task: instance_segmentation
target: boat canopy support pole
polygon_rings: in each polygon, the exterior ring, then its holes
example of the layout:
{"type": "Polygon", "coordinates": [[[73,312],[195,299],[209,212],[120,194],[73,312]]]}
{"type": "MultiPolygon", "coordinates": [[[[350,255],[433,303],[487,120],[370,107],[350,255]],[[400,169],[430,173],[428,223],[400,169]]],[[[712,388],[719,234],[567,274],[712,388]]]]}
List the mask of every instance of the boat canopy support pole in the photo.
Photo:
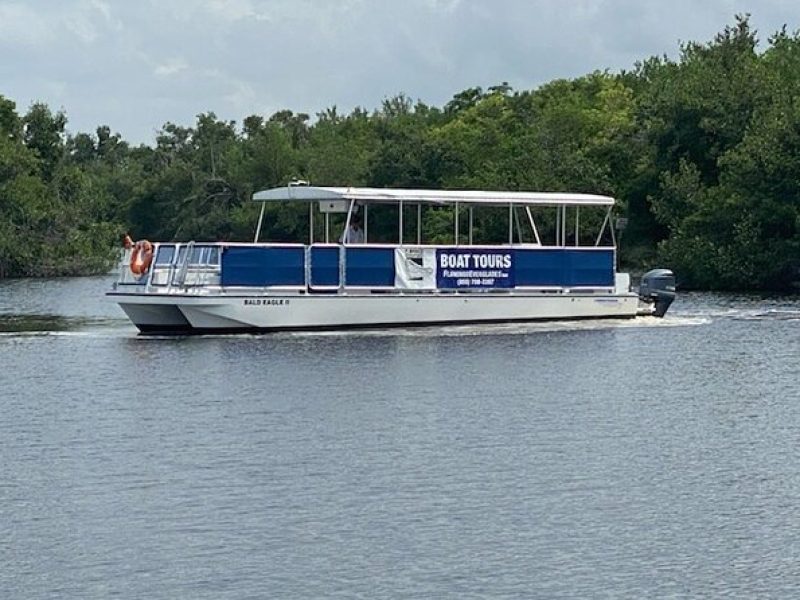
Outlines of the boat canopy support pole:
{"type": "Polygon", "coordinates": [[[398,225],[399,227],[399,244],[402,245],[403,243],[403,224],[404,226],[403,220],[404,204],[402,200],[400,200],[399,205],[398,225]]]}
{"type": "Polygon", "coordinates": [[[309,245],[313,245],[314,241],[314,211],[315,203],[310,201],[309,206],[309,245]]]}
{"type": "Polygon", "coordinates": [[[260,233],[263,221],[264,214],[265,212],[266,202],[262,202],[262,204],[258,221],[254,238],[254,243],[257,243],[260,233]]]}
{"type": "Polygon", "coordinates": [[[576,205],[575,226],[575,247],[579,246],[579,228],[580,222],[579,213],[580,207],[576,205]]]}
{"type": "Polygon", "coordinates": [[[509,240],[509,244],[513,246],[513,222],[514,220],[513,203],[509,203],[509,224],[508,228],[509,240]]]}
{"type": "Polygon", "coordinates": [[[455,203],[454,222],[455,220],[454,227],[454,241],[455,245],[459,245],[460,232],[459,229],[459,203],[457,202],[455,203]]]}
{"type": "Polygon", "coordinates": [[[421,245],[421,209],[422,205],[418,203],[417,206],[417,245],[421,245]]]}
{"type": "Polygon", "coordinates": [[[555,234],[555,246],[560,246],[560,235],[561,227],[560,223],[561,217],[561,208],[556,206],[556,211],[555,234]]]}
{"type": "Polygon", "coordinates": [[[311,281],[311,252],[312,248],[310,243],[310,245],[304,248],[304,271],[305,285],[307,290],[310,289],[311,281]]]}
{"type": "MultiPolygon", "coordinates": [[[[607,211],[599,232],[595,242],[595,247],[599,246],[605,229],[609,222],[611,214],[611,210],[610,206],[607,211]]],[[[612,231],[612,239],[613,237],[613,229],[612,231]]]]}
{"type": "Polygon", "coordinates": [[[349,242],[347,236],[355,203],[355,199],[351,199],[348,209],[344,230],[341,238],[342,243],[339,247],[339,286],[340,290],[344,288],[346,284],[346,247],[349,242]]]}
{"type": "Polygon", "coordinates": [[[536,243],[541,246],[541,240],[536,226],[535,221],[531,212],[530,206],[526,206],[526,210],[529,221],[533,232],[535,237],[536,243]]]}
{"type": "Polygon", "coordinates": [[[355,200],[351,200],[348,208],[346,220],[342,236],[342,241],[344,244],[351,243],[347,236],[349,229],[351,221],[354,208],[355,200]]]}
{"type": "MultiPolygon", "coordinates": [[[[613,247],[614,246],[616,249],[617,243],[614,225],[610,216],[609,217],[609,224],[613,247]]],[[[609,208],[609,216],[611,213],[611,208],[609,208]]]]}
{"type": "Polygon", "coordinates": [[[368,203],[363,206],[364,210],[363,220],[364,234],[364,243],[368,243],[368,203]]]}
{"type": "Polygon", "coordinates": [[[469,241],[469,245],[473,245],[473,208],[471,205],[469,208],[469,231],[468,235],[469,241]]]}
{"type": "MultiPolygon", "coordinates": [[[[618,254],[617,243],[614,224],[612,218],[609,221],[610,230],[612,239],[612,243],[614,248],[613,252],[614,256],[613,261],[614,259],[614,268],[616,273],[618,266],[618,254]]],[[[611,211],[611,208],[608,209],[611,211]]]]}

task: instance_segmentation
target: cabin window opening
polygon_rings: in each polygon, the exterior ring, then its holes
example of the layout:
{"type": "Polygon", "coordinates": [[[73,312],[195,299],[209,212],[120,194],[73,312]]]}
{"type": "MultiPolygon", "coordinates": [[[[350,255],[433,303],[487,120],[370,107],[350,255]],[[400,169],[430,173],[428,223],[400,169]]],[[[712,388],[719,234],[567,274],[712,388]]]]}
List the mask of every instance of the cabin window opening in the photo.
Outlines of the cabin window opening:
{"type": "Polygon", "coordinates": [[[565,241],[567,246],[586,247],[601,245],[602,240],[606,246],[613,245],[607,234],[609,210],[605,207],[587,206],[576,206],[568,208],[568,233],[565,241]]]}
{"type": "Polygon", "coordinates": [[[616,245],[612,220],[612,209],[610,206],[605,212],[594,242],[594,246],[610,246],[612,247],[616,245]]]}
{"type": "Polygon", "coordinates": [[[348,212],[343,213],[336,219],[341,221],[341,228],[337,225],[336,230],[341,232],[337,239],[338,243],[344,243],[346,238],[348,244],[367,244],[367,222],[368,214],[366,205],[361,205],[352,200],[352,205],[348,205],[348,212]]]}
{"type": "Polygon", "coordinates": [[[175,247],[171,245],[166,246],[160,246],[156,255],[155,262],[155,266],[167,266],[171,264],[174,257],[175,251],[175,247]]]}
{"type": "Polygon", "coordinates": [[[447,245],[453,243],[453,216],[452,207],[446,206],[436,206],[426,205],[421,208],[422,222],[420,237],[421,244],[440,245],[447,245]]]}
{"type": "Polygon", "coordinates": [[[520,216],[519,211],[520,207],[515,206],[513,210],[513,217],[515,229],[515,233],[517,238],[517,243],[521,244],[525,243],[525,239],[523,235],[522,221],[520,220],[520,216]]]}
{"type": "MultiPolygon", "coordinates": [[[[403,221],[403,240],[414,239],[409,234],[409,227],[413,226],[413,222],[406,218],[401,220],[399,204],[373,204],[369,211],[369,244],[398,244],[400,239],[399,226],[403,221]]],[[[359,207],[358,213],[361,217],[361,222],[366,234],[366,229],[364,217],[366,213],[365,206],[359,207]]],[[[404,212],[404,217],[409,213],[404,212]]]]}
{"type": "Polygon", "coordinates": [[[421,214],[421,204],[410,204],[402,201],[399,206],[402,207],[402,215],[399,221],[401,226],[400,233],[401,244],[406,245],[417,245],[421,244],[422,233],[421,214]]]}
{"type": "Polygon", "coordinates": [[[219,263],[219,249],[215,246],[195,246],[190,253],[189,265],[194,267],[215,266],[219,263]]]}
{"type": "Polygon", "coordinates": [[[195,246],[192,250],[190,255],[189,264],[192,266],[199,266],[205,264],[206,257],[207,253],[207,247],[195,246]]]}
{"type": "Polygon", "coordinates": [[[342,213],[325,213],[325,243],[341,243],[344,239],[347,226],[347,212],[342,213]]]}
{"type": "Polygon", "coordinates": [[[258,239],[262,243],[296,243],[309,237],[309,229],[310,225],[306,205],[301,203],[287,204],[282,203],[278,205],[266,205],[263,221],[258,239]]]}
{"type": "Polygon", "coordinates": [[[474,239],[474,235],[473,231],[474,225],[474,211],[473,206],[461,204],[457,203],[454,209],[456,212],[456,223],[455,230],[457,234],[455,240],[456,245],[467,244],[472,246],[474,239]]]}
{"type": "Polygon", "coordinates": [[[509,234],[509,216],[510,212],[508,206],[490,206],[474,206],[472,212],[472,240],[475,245],[508,245],[510,237],[509,234]]]}
{"type": "Polygon", "coordinates": [[[532,212],[531,206],[525,206],[525,214],[530,231],[532,238],[532,244],[538,245],[542,244],[537,225],[532,212]]]}
{"type": "Polygon", "coordinates": [[[526,207],[526,213],[525,218],[529,222],[529,228],[533,236],[532,242],[544,246],[556,246],[558,243],[558,224],[561,207],[557,206],[534,206],[526,207]],[[532,220],[533,225],[530,224],[532,220]]]}

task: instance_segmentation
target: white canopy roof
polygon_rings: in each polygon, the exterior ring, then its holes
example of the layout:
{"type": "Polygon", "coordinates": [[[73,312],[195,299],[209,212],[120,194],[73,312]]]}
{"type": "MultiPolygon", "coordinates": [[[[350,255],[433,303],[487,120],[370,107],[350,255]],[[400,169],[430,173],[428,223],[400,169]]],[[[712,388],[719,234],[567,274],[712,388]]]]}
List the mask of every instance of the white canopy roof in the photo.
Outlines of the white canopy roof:
{"type": "Polygon", "coordinates": [[[506,205],[510,204],[559,206],[563,205],[610,206],[614,204],[614,199],[607,196],[588,194],[553,192],[474,191],[372,188],[340,187],[316,187],[301,185],[292,185],[256,192],[252,200],[261,202],[288,201],[354,200],[366,203],[395,203],[399,202],[447,204],[454,203],[506,205]]]}

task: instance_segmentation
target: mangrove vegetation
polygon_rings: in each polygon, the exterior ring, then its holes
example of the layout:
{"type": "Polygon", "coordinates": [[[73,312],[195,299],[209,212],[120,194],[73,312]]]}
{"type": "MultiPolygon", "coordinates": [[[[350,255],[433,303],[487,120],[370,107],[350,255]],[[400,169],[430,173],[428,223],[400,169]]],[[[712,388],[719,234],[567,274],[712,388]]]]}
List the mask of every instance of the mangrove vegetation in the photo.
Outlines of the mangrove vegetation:
{"type": "MultiPolygon", "coordinates": [[[[617,222],[628,224],[621,232],[621,263],[628,268],[667,266],[675,270],[683,287],[711,289],[785,289],[800,277],[800,37],[783,29],[760,43],[747,18],[739,17],[709,42],[683,44],[677,58],[651,57],[622,73],[597,72],[572,80],[556,80],[532,90],[515,90],[506,84],[462,90],[443,106],[431,106],[402,94],[387,99],[375,110],[357,108],[343,115],[333,106],[314,116],[285,109],[269,116],[251,115],[238,122],[220,120],[212,111],[199,115],[191,127],[165,123],[152,145],[132,146],[104,124],[91,133],[68,133],[67,115],[37,102],[21,113],[12,99],[0,95],[0,277],[73,275],[105,272],[116,258],[123,234],[155,240],[251,240],[258,210],[250,200],[252,192],[302,178],[318,185],[592,192],[618,198],[617,222]]],[[[275,207],[266,218],[266,238],[294,239],[307,225],[306,214],[292,207],[275,207]]],[[[429,220],[427,239],[451,232],[451,216],[429,220]]]]}

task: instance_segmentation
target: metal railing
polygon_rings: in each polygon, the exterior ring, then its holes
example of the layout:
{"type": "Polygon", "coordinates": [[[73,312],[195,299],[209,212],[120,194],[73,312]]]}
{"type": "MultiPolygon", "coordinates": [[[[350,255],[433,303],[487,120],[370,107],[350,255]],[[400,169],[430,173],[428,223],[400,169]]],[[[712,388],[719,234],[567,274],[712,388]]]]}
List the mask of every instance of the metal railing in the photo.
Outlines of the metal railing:
{"type": "MultiPolygon", "coordinates": [[[[395,244],[344,245],[340,244],[260,244],[200,243],[155,244],[153,264],[143,277],[135,277],[129,269],[130,251],[126,251],[120,263],[118,285],[130,285],[143,286],[146,293],[200,292],[204,290],[215,289],[224,294],[226,290],[222,284],[222,254],[225,247],[303,248],[302,282],[295,285],[267,285],[257,288],[263,291],[274,290],[337,291],[354,290],[407,291],[391,285],[370,284],[362,285],[348,284],[348,271],[347,256],[349,251],[392,249],[401,247],[395,244]],[[315,279],[314,249],[338,249],[336,262],[337,282],[315,279]],[[162,249],[168,256],[168,260],[164,260],[162,249]],[[197,260],[198,249],[201,260],[197,260]],[[209,249],[206,255],[203,249],[209,249]]],[[[550,292],[582,287],[565,285],[518,285],[503,291],[523,290],[528,291],[539,289],[550,292]]],[[[402,247],[423,250],[465,249],[465,246],[427,245],[409,244],[402,247]]],[[[513,245],[515,250],[574,250],[575,248],[556,246],[513,245]]],[[[594,247],[580,247],[584,251],[615,251],[614,247],[594,247]]],[[[509,246],[482,246],[475,249],[509,249],[509,246]]],[[[608,286],[583,286],[588,289],[614,287],[613,283],[608,286]]],[[[330,263],[327,268],[335,268],[330,263]]],[[[444,290],[451,293],[453,289],[444,290]]]]}

